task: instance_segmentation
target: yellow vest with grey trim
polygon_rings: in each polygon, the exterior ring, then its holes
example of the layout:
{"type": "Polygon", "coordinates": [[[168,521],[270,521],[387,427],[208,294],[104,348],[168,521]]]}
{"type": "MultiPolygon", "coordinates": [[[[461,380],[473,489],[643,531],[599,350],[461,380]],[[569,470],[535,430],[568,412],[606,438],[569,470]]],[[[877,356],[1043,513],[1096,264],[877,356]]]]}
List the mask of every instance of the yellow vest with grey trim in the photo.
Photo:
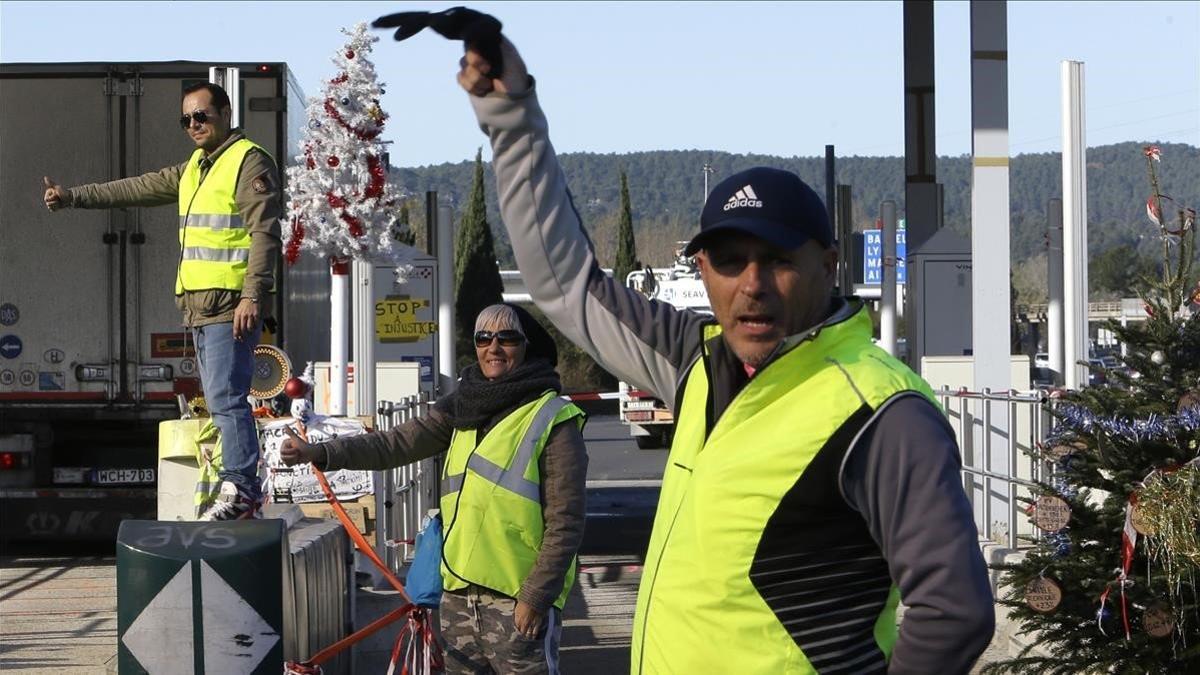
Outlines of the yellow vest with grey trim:
{"type": "MultiPolygon", "coordinates": [[[[538,463],[551,429],[564,421],[575,419],[581,429],[586,417],[582,410],[549,390],[538,399],[514,410],[478,441],[476,430],[455,430],[443,468],[441,506],[444,539],[441,572],[445,590],[463,589],[471,582],[515,598],[536,562],[544,535],[539,467],[538,463]]],[[[554,605],[561,609],[574,581],[577,566],[573,560],[554,605]]]]}
{"type": "Polygon", "coordinates": [[[266,150],[244,138],[224,149],[202,179],[199,164],[204,152],[197,147],[180,178],[179,193],[179,234],[181,254],[175,289],[176,296],[187,291],[222,289],[241,291],[249,259],[251,237],[239,213],[236,198],[237,183],[245,154],[254,149],[266,150]]]}
{"type": "Polygon", "coordinates": [[[705,352],[687,376],[639,591],[632,638],[631,673],[712,673],[815,674],[847,665],[847,673],[889,659],[897,634],[895,615],[899,594],[887,573],[886,563],[858,514],[846,505],[836,484],[841,463],[812,461],[835,438],[844,452],[877,411],[896,395],[921,395],[936,403],[928,384],[871,342],[872,321],[864,308],[838,323],[826,324],[758,371],[734,398],[706,436],[706,411],[710,408],[709,341],[720,334],[719,326],[705,326],[705,352]],[[844,537],[870,552],[872,596],[864,607],[860,589],[845,588],[840,580],[856,557],[836,552],[844,537]],[[809,469],[833,495],[797,514],[788,506],[810,498],[802,477],[809,469]],[[842,640],[847,611],[858,611],[857,655],[830,648],[830,641],[842,640]],[[768,548],[768,524],[793,534],[784,548],[768,548]],[[827,504],[837,503],[840,521],[819,522],[827,504]],[[796,542],[813,542],[804,554],[789,548],[796,542]],[[764,565],[777,567],[766,574],[785,575],[771,578],[761,573],[764,565]]]}

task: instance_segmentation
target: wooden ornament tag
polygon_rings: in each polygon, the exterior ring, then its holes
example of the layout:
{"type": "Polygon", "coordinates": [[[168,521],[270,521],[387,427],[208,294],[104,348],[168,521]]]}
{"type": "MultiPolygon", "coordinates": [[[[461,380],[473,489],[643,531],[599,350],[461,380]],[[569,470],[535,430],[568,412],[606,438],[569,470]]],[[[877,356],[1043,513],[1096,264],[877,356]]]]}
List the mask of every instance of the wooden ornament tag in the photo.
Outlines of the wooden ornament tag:
{"type": "Polygon", "coordinates": [[[1046,532],[1057,532],[1066,526],[1070,517],[1070,508],[1067,502],[1063,499],[1054,495],[1040,495],[1037,500],[1034,512],[1034,522],[1037,527],[1046,532]]]}
{"type": "Polygon", "coordinates": [[[1131,508],[1130,520],[1133,527],[1140,535],[1147,536],[1153,536],[1155,533],[1155,529],[1152,523],[1146,519],[1144,512],[1138,505],[1134,504],[1131,508]]]}
{"type": "Polygon", "coordinates": [[[1161,605],[1154,605],[1146,609],[1143,615],[1142,620],[1143,627],[1147,634],[1156,638],[1163,638],[1168,636],[1174,631],[1175,623],[1174,618],[1170,611],[1165,607],[1161,605]]]}
{"type": "Polygon", "coordinates": [[[1054,580],[1046,577],[1038,577],[1027,584],[1024,592],[1026,604],[1035,612],[1046,614],[1054,612],[1062,601],[1062,590],[1054,580]]]}

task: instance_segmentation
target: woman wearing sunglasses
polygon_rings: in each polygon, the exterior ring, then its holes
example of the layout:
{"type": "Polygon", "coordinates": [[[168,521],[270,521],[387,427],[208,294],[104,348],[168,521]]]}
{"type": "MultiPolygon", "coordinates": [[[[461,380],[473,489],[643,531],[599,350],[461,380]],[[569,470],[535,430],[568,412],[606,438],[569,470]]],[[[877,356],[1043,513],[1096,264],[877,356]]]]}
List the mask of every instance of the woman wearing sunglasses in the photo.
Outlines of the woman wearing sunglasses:
{"type": "Polygon", "coordinates": [[[439,400],[426,417],[414,419],[388,431],[309,444],[293,435],[281,445],[281,458],[287,466],[310,461],[323,469],[384,470],[447,452],[442,471],[441,515],[443,528],[441,630],[447,646],[447,673],[556,673],[562,607],[575,578],[577,552],[584,530],[587,457],[582,435],[585,413],[558,396],[562,386],[555,368],[558,352],[550,335],[527,311],[515,305],[497,304],[484,309],[476,319],[474,340],[477,362],[462,370],[456,392],[439,400]]]}

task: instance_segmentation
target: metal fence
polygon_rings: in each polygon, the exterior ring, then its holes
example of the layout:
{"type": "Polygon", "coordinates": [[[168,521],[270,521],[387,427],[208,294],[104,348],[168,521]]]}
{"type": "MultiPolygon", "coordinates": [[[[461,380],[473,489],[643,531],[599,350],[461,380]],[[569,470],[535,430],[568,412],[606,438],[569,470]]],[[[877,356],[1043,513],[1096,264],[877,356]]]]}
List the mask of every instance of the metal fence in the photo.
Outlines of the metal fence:
{"type": "Polygon", "coordinates": [[[1025,515],[1025,508],[1038,481],[1049,482],[1054,468],[1050,463],[1036,459],[1034,453],[1052,428],[1051,400],[1042,392],[993,392],[986,388],[980,392],[944,388],[935,392],[955,433],[962,455],[962,477],[964,490],[972,507],[979,535],[1015,550],[1021,541],[1036,540],[1040,534],[1025,515]]]}
{"type": "MultiPolygon", "coordinates": [[[[440,496],[440,479],[441,454],[414,463],[380,472],[382,479],[377,485],[375,497],[376,509],[376,551],[394,572],[398,572],[412,560],[415,548],[415,538],[428,511],[437,508],[440,496]]],[[[431,403],[423,392],[420,396],[409,396],[398,402],[381,401],[377,407],[376,426],[377,431],[386,431],[406,422],[427,415],[431,403]]]]}

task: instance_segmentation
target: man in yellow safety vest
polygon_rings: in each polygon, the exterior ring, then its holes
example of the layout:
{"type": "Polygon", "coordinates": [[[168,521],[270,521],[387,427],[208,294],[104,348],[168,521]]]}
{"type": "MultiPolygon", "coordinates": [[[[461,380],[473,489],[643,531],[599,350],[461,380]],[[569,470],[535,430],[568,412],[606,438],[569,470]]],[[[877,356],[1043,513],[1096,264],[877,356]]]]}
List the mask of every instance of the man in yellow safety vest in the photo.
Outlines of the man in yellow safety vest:
{"type": "MultiPolygon", "coordinates": [[[[469,45],[458,76],[492,145],[502,217],[530,296],[558,328],[621,380],[655,393],[675,409],[677,422],[633,620],[632,673],[965,673],[991,640],[994,617],[991,593],[970,506],[962,489],[956,440],[925,381],[872,342],[872,319],[862,300],[832,296],[838,253],[823,202],[811,188],[791,172],[761,166],[732,174],[712,189],[700,216],[700,230],[684,252],[695,256],[713,309],[712,316],[647,299],[601,271],[554,153],[532,78],[512,44],[501,38],[502,77],[482,55],[493,47],[469,45]],[[898,629],[895,609],[902,600],[908,609],[898,629]]],[[[608,93],[620,95],[620,79],[611,72],[608,93]]]]}
{"type": "Polygon", "coordinates": [[[44,202],[51,212],[66,208],[100,209],[178,204],[180,255],[174,287],[177,304],[192,335],[207,406],[222,437],[223,466],[217,483],[201,487],[213,497],[201,520],[227,520],[255,517],[262,498],[257,472],[259,445],[248,397],[253,367],[253,352],[272,303],[276,263],[280,255],[280,185],[275,162],[265,150],[247,139],[240,129],[231,128],[232,108],[228,94],[217,84],[203,83],[188,87],[183,93],[179,123],[197,147],[186,162],[134,177],[67,188],[45,176],[44,202]]]}

